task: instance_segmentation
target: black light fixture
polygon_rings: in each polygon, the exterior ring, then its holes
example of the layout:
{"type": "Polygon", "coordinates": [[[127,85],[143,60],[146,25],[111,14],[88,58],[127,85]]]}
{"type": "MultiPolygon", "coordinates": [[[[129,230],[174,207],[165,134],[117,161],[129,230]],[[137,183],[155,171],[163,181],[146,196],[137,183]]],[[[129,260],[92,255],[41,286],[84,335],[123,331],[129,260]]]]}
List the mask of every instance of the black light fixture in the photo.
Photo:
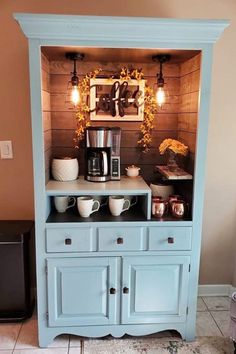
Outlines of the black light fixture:
{"type": "Polygon", "coordinates": [[[165,102],[165,92],[164,87],[165,83],[162,71],[162,64],[170,60],[171,56],[168,54],[159,54],[152,57],[152,60],[156,62],[159,62],[160,66],[159,73],[157,73],[157,86],[156,99],[158,106],[162,107],[162,106],[165,102]]]}
{"type": "Polygon", "coordinates": [[[67,52],[65,55],[67,59],[68,59],[72,60],[74,65],[73,67],[73,71],[71,72],[72,76],[70,81],[69,83],[70,87],[68,88],[70,91],[70,101],[75,105],[73,106],[77,106],[80,101],[80,96],[78,87],[79,83],[79,79],[77,75],[76,64],[77,60],[83,60],[85,54],[73,52],[67,52]]]}

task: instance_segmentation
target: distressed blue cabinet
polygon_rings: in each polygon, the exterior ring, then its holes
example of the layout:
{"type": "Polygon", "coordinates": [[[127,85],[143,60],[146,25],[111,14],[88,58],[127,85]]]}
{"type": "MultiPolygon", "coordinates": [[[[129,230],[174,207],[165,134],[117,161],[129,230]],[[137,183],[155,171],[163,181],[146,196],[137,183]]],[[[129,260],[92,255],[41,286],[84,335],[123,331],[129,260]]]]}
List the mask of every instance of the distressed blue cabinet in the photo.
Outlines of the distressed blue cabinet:
{"type": "MultiPolygon", "coordinates": [[[[131,335],[143,335],[170,329],[177,330],[185,340],[194,340],[202,225],[205,169],[209,108],[209,101],[211,90],[211,72],[213,44],[230,22],[221,20],[194,20],[122,17],[77,16],[41,14],[14,14],[29,42],[29,52],[34,174],[37,281],[37,293],[39,345],[44,348],[57,336],[64,333],[93,337],[99,337],[111,334],[116,337],[120,337],[127,333],[131,335]],[[151,55],[154,49],[159,52],[165,48],[169,51],[179,51],[177,61],[182,49],[184,57],[188,50],[201,51],[200,84],[199,91],[195,92],[198,116],[197,121],[196,148],[191,151],[194,161],[194,176],[192,188],[192,220],[164,221],[151,220],[151,190],[141,179],[127,179],[98,184],[83,183],[81,179],[69,182],[48,181],[51,153],[56,154],[50,143],[51,139],[51,122],[48,121],[50,108],[49,89],[42,91],[41,47],[59,47],[58,55],[71,46],[77,51],[81,47],[93,49],[106,48],[117,50],[124,48],[137,49],[137,56],[140,48],[151,55]],[[79,217],[51,215],[53,196],[75,196],[92,194],[100,196],[117,195],[138,195],[141,202],[139,210],[132,215],[132,207],[127,217],[115,219],[108,217],[86,221],[79,217]]],[[[184,121],[191,110],[186,103],[184,98],[181,104],[184,121]]],[[[125,160],[123,151],[122,164],[134,162],[125,160]]],[[[151,148],[151,153],[155,162],[155,151],[151,148]]],[[[46,65],[45,70],[49,73],[50,67],[46,65]]],[[[63,121],[58,114],[54,117],[63,121]]],[[[192,92],[190,92],[190,104],[192,101],[192,92]]],[[[191,72],[195,71],[193,64],[191,72]]]]}
{"type": "Polygon", "coordinates": [[[48,294],[49,326],[78,326],[124,324],[135,324],[177,322],[183,322],[186,317],[189,265],[190,256],[144,256],[132,257],[98,257],[76,258],[61,258],[47,259],[48,277],[48,294]]]}
{"type": "Polygon", "coordinates": [[[47,281],[48,285],[48,308],[49,326],[68,326],[91,325],[97,325],[114,324],[116,320],[116,307],[117,299],[116,294],[110,294],[110,289],[117,288],[117,258],[100,257],[92,258],[61,258],[47,259],[48,277],[47,281]]]}
{"type": "Polygon", "coordinates": [[[185,320],[186,316],[189,271],[190,257],[186,256],[167,256],[124,257],[123,261],[123,286],[122,309],[122,323],[147,323],[180,322],[185,320]]]}

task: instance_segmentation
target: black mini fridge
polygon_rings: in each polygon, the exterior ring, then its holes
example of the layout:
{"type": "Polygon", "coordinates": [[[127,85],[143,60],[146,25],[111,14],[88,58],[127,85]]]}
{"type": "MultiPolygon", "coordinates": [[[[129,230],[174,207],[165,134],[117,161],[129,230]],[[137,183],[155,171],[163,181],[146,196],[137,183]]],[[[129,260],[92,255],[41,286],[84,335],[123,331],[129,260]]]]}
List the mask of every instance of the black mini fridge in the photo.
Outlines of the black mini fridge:
{"type": "Polygon", "coordinates": [[[34,302],[31,289],[32,270],[34,262],[31,260],[33,249],[32,244],[34,236],[34,221],[15,221],[0,221],[0,322],[17,322],[30,317],[32,313],[34,302]]]}

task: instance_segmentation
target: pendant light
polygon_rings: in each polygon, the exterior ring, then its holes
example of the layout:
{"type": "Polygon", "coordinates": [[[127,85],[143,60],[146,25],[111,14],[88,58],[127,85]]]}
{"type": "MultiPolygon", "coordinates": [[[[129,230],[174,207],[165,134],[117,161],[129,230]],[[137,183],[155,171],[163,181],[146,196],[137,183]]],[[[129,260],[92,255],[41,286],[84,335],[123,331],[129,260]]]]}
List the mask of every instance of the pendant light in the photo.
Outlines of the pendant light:
{"type": "Polygon", "coordinates": [[[159,62],[160,66],[159,72],[157,75],[157,85],[156,100],[159,107],[161,108],[165,101],[166,96],[164,88],[165,83],[164,78],[162,71],[162,64],[170,60],[171,56],[168,54],[159,54],[152,57],[153,61],[158,62],[159,62]]]}
{"type": "Polygon", "coordinates": [[[78,86],[79,84],[79,79],[77,75],[77,73],[76,64],[77,60],[83,60],[85,54],[73,52],[69,52],[65,54],[66,58],[72,60],[73,62],[73,70],[71,73],[71,80],[69,81],[68,90],[70,91],[69,96],[70,94],[70,99],[71,103],[75,106],[77,106],[80,101],[80,95],[78,86]]]}

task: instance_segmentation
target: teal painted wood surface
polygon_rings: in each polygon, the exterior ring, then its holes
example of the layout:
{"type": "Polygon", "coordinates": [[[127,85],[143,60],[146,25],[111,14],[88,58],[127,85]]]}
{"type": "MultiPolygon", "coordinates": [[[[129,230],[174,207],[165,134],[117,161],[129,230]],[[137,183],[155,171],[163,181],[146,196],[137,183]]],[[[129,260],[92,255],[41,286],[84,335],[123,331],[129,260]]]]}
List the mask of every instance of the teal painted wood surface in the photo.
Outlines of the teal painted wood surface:
{"type": "Polygon", "coordinates": [[[144,257],[126,257],[123,261],[123,290],[126,286],[129,290],[128,294],[123,293],[122,300],[122,323],[143,323],[182,322],[186,319],[187,301],[187,295],[189,272],[190,257],[184,256],[161,256],[157,257],[149,256],[144,257]]]}
{"type": "Polygon", "coordinates": [[[116,320],[116,310],[117,294],[110,294],[110,288],[117,289],[117,258],[110,258],[101,257],[99,258],[84,258],[74,259],[76,258],[67,259],[59,258],[47,260],[48,274],[48,297],[49,319],[49,326],[59,326],[100,325],[114,324],[116,320]]]}
{"type": "Polygon", "coordinates": [[[149,243],[148,250],[164,250],[168,251],[177,250],[191,250],[192,240],[191,234],[192,232],[192,228],[184,227],[149,227],[149,240],[148,245],[149,243]]]}

